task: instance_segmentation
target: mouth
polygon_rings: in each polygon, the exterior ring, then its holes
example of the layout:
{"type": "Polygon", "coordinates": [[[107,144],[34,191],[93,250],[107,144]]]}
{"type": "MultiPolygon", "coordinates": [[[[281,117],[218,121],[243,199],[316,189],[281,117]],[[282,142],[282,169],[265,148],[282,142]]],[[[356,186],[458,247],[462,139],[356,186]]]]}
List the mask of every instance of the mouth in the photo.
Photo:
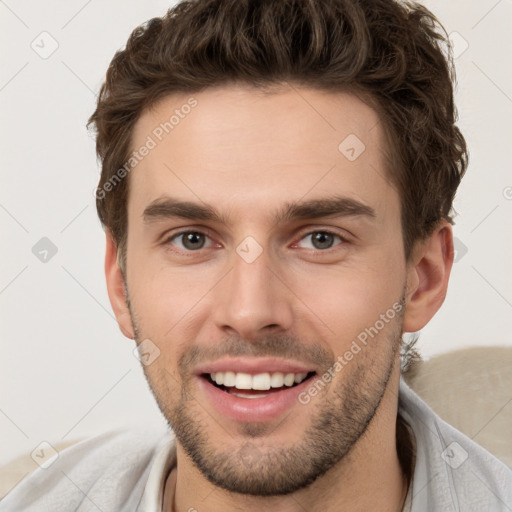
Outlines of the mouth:
{"type": "Polygon", "coordinates": [[[299,400],[299,396],[317,379],[318,373],[311,367],[299,362],[272,358],[224,358],[200,367],[194,372],[198,381],[198,397],[210,414],[218,418],[225,418],[236,422],[255,423],[277,420],[294,408],[300,415],[307,411],[299,400]]]}
{"type": "Polygon", "coordinates": [[[268,397],[276,393],[279,393],[295,387],[314,377],[316,374],[314,371],[299,373],[266,372],[254,374],[230,371],[221,371],[213,373],[204,373],[200,376],[206,380],[209,384],[224,392],[236,397],[246,399],[259,399],[268,397]]]}

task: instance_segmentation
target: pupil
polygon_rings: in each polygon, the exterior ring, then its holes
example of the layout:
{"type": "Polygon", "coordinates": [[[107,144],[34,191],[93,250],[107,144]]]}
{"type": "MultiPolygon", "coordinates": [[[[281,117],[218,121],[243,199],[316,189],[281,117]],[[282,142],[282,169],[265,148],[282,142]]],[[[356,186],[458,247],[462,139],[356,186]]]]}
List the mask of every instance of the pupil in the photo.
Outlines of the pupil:
{"type": "Polygon", "coordinates": [[[318,248],[323,249],[331,247],[333,242],[332,235],[328,233],[321,232],[317,232],[314,236],[313,238],[315,247],[318,248]]]}
{"type": "Polygon", "coordinates": [[[192,233],[187,233],[184,238],[184,246],[190,249],[196,249],[201,248],[204,244],[204,237],[202,240],[203,243],[197,244],[198,240],[200,243],[202,235],[198,233],[196,233],[190,232],[192,233]]]}

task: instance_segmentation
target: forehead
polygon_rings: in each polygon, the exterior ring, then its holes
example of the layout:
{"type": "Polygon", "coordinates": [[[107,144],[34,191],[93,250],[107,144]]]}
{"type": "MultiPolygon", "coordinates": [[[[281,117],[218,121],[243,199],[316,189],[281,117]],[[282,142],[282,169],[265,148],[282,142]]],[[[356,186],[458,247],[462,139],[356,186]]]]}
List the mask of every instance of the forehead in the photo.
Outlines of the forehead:
{"type": "Polygon", "coordinates": [[[282,87],[269,93],[247,86],[233,85],[208,89],[196,94],[173,94],[164,98],[143,113],[136,124],[132,139],[132,150],[139,151],[146,145],[147,149],[130,174],[129,210],[140,215],[148,203],[166,194],[184,199],[219,205],[236,213],[266,206],[269,212],[280,203],[305,198],[323,197],[337,193],[371,204],[377,211],[382,204],[386,209],[398,205],[398,197],[389,177],[382,125],[376,112],[356,95],[348,93],[329,93],[298,87],[282,87]]]}

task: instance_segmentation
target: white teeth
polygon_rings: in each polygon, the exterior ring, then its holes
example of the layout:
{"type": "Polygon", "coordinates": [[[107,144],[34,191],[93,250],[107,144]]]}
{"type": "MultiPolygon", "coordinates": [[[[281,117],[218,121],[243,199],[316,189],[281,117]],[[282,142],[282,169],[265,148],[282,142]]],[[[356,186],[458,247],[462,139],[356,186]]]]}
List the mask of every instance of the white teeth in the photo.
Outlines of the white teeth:
{"type": "Polygon", "coordinates": [[[294,381],[297,384],[303,381],[307,375],[308,374],[303,373],[301,374],[295,374],[294,381]]]}
{"type": "Polygon", "coordinates": [[[252,389],[259,390],[269,390],[271,386],[271,381],[270,374],[268,373],[261,373],[263,374],[258,374],[253,376],[252,381],[252,389]]]}
{"type": "Polygon", "coordinates": [[[274,388],[279,388],[283,386],[284,384],[284,377],[283,373],[274,373],[271,378],[271,387],[274,388]]]}
{"type": "Polygon", "coordinates": [[[254,395],[239,393],[230,393],[234,396],[236,396],[242,398],[247,398],[251,399],[260,398],[264,398],[270,395],[266,394],[262,394],[254,395]]]}
{"type": "Polygon", "coordinates": [[[233,372],[228,371],[224,373],[224,383],[223,381],[224,386],[229,387],[234,387],[236,382],[236,374],[233,372]]]}
{"type": "MultiPolygon", "coordinates": [[[[240,390],[268,390],[272,388],[280,388],[284,386],[289,387],[302,382],[306,377],[308,373],[299,373],[301,374],[290,373],[284,374],[280,372],[271,373],[263,373],[252,375],[245,373],[237,373],[230,371],[225,372],[218,372],[210,374],[211,379],[219,385],[223,385],[227,387],[234,387],[240,390]]],[[[250,397],[246,394],[239,395],[233,392],[237,396],[250,397]]],[[[262,397],[262,395],[254,395],[258,397],[262,397]]]]}
{"type": "Polygon", "coordinates": [[[244,390],[252,389],[252,377],[250,374],[242,373],[238,373],[236,374],[235,383],[235,387],[238,389],[246,389],[244,390]]]}
{"type": "Polygon", "coordinates": [[[291,387],[294,384],[295,376],[293,373],[288,373],[290,374],[286,374],[284,378],[284,382],[285,386],[291,387]]]}

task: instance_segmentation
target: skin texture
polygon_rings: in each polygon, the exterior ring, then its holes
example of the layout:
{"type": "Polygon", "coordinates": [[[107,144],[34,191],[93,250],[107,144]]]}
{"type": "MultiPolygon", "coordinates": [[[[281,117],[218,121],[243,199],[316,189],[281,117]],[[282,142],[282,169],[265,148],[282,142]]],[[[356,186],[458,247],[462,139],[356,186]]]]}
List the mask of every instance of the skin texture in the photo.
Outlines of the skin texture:
{"type": "MultiPolygon", "coordinates": [[[[144,370],[158,404],[178,437],[178,469],[170,474],[166,488],[165,510],[264,510],[275,511],[323,510],[401,510],[406,488],[395,445],[401,333],[421,330],[444,301],[453,255],[451,226],[443,220],[429,239],[417,243],[409,261],[405,261],[400,218],[400,198],[386,168],[386,144],[377,114],[354,95],[283,86],[269,96],[247,86],[233,85],[209,89],[194,95],[198,105],[138,164],[129,177],[127,264],[124,275],[118,267],[116,245],[107,231],[106,276],[110,300],[123,334],[140,342],[148,338],[161,352],[144,370]],[[207,398],[195,368],[229,355],[252,360],[268,356],[309,366],[320,376],[347,350],[358,335],[399,304],[401,308],[308,404],[294,403],[284,414],[267,421],[242,422],[222,416],[207,398]],[[342,196],[371,207],[373,214],[274,221],[274,216],[286,203],[335,197],[342,196]],[[145,221],[144,212],[148,205],[167,196],[214,207],[224,217],[223,222],[160,217],[145,221]],[[351,133],[365,143],[365,151],[351,162],[337,147],[351,133]],[[250,235],[262,251],[250,264],[236,250],[250,235]],[[206,235],[187,240],[176,235],[179,228],[206,235]]],[[[177,94],[164,98],[139,118],[133,137],[133,148],[141,147],[153,130],[191,97],[177,94]]]]}

